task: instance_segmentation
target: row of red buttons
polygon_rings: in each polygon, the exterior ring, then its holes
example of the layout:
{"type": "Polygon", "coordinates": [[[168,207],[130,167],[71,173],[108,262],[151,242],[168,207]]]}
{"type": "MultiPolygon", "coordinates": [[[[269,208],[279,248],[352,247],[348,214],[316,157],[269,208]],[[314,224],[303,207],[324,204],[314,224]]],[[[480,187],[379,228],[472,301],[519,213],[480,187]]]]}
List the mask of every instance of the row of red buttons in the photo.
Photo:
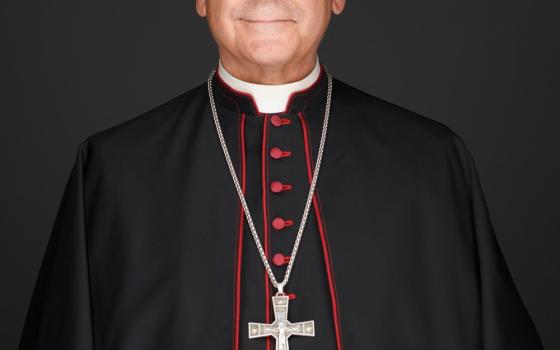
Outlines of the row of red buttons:
{"type": "MultiPolygon", "coordinates": [[[[283,183],[280,181],[275,180],[270,183],[270,188],[273,193],[280,193],[284,191],[292,189],[292,185],[283,183]]],[[[293,221],[291,220],[277,217],[272,220],[273,229],[280,230],[293,225],[293,221]]],[[[277,160],[291,155],[291,151],[284,151],[278,147],[273,147],[270,151],[270,157],[277,160]]],[[[273,255],[272,261],[277,266],[281,266],[288,263],[290,259],[290,256],[285,256],[281,253],[277,253],[273,255]]],[[[291,120],[290,119],[282,118],[278,115],[271,115],[271,124],[277,127],[290,124],[291,120]]],[[[296,294],[294,293],[288,293],[289,299],[296,299],[296,294]]]]}
{"type": "MultiPolygon", "coordinates": [[[[270,190],[274,193],[278,193],[292,189],[292,185],[283,183],[280,181],[275,180],[270,183],[270,190]]],[[[293,221],[288,219],[284,219],[280,217],[277,217],[272,220],[273,229],[280,230],[293,225],[293,221]]],[[[280,159],[291,155],[291,151],[284,151],[278,147],[273,147],[270,151],[270,157],[274,159],[280,159]]],[[[289,256],[285,256],[280,253],[275,253],[271,261],[277,266],[281,266],[288,263],[290,258],[289,256]]],[[[271,115],[271,124],[277,127],[290,124],[291,120],[286,118],[282,118],[278,115],[271,115]]]]}

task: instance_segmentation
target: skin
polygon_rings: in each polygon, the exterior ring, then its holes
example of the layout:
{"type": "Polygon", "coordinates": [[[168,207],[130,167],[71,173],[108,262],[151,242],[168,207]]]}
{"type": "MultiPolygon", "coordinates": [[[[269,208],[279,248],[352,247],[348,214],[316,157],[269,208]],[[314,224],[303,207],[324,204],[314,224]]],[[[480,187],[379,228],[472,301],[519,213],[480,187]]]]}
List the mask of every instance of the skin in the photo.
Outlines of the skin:
{"type": "Polygon", "coordinates": [[[332,14],[339,15],[345,7],[346,0],[196,0],[196,9],[199,16],[207,18],[210,31],[217,45],[221,62],[226,70],[239,79],[258,84],[284,84],[303,79],[312,70],[320,43],[327,29],[332,14]]]}

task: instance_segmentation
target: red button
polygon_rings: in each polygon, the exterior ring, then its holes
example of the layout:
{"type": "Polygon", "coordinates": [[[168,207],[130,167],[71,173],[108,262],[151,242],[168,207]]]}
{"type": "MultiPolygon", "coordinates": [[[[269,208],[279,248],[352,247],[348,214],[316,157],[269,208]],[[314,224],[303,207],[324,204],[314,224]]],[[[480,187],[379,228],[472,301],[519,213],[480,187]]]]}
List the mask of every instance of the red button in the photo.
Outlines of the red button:
{"type": "Polygon", "coordinates": [[[285,190],[289,190],[293,187],[289,184],[283,184],[282,182],[278,181],[272,181],[270,187],[272,191],[272,192],[277,193],[281,192],[285,190]]]}
{"type": "Polygon", "coordinates": [[[288,295],[290,300],[294,299],[296,298],[296,294],[294,293],[289,293],[288,295]]]}
{"type": "Polygon", "coordinates": [[[270,156],[275,159],[278,159],[282,157],[282,151],[281,149],[277,147],[273,147],[270,151],[270,156]]]}
{"type": "Polygon", "coordinates": [[[284,228],[285,227],[294,225],[292,220],[284,220],[283,218],[279,217],[278,217],[274,219],[273,218],[272,225],[276,230],[280,230],[284,228]]]}
{"type": "Polygon", "coordinates": [[[281,266],[289,261],[289,257],[287,257],[280,253],[276,253],[273,257],[273,263],[277,266],[281,266]]]}
{"type": "Polygon", "coordinates": [[[278,127],[286,124],[290,124],[291,122],[291,120],[290,119],[282,118],[278,115],[276,114],[271,116],[271,122],[273,125],[278,127]]]}
{"type": "Polygon", "coordinates": [[[278,147],[272,147],[270,151],[270,156],[275,159],[279,159],[283,157],[285,157],[291,155],[291,152],[289,151],[283,151],[278,147]]]}

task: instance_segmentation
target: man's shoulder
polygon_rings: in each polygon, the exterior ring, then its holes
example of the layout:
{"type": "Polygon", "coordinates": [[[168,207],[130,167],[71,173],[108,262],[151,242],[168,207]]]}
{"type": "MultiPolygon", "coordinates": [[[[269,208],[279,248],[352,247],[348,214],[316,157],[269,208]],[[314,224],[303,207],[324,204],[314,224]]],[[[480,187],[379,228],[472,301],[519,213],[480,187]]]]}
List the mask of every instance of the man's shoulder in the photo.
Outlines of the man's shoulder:
{"type": "Polygon", "coordinates": [[[342,118],[347,118],[352,122],[344,122],[344,124],[354,129],[373,133],[378,136],[407,143],[412,146],[416,143],[429,142],[446,142],[451,139],[460,138],[456,132],[444,122],[433,119],[425,115],[384,99],[340,80],[333,78],[333,96],[337,95],[335,110],[342,118]]]}
{"type": "Polygon", "coordinates": [[[412,158],[421,166],[428,164],[443,164],[447,161],[458,161],[465,163],[467,159],[472,157],[466,143],[460,134],[444,123],[431,118],[409,109],[383,99],[339,80],[333,80],[333,88],[337,88],[336,93],[333,89],[333,95],[338,93],[334,117],[340,117],[337,126],[346,130],[346,135],[352,135],[345,142],[354,144],[354,149],[369,149],[373,144],[387,152],[395,159],[408,159],[412,158]]]}
{"type": "Polygon", "coordinates": [[[128,118],[116,124],[97,131],[89,135],[85,141],[96,143],[108,142],[113,139],[117,139],[121,142],[129,138],[140,137],[144,137],[148,134],[153,133],[156,129],[164,127],[170,123],[173,123],[174,119],[181,117],[186,108],[190,108],[197,100],[201,100],[205,97],[201,93],[205,84],[201,83],[168,99],[149,109],[141,113],[128,118]]]}
{"type": "Polygon", "coordinates": [[[133,153],[149,149],[150,145],[161,144],[161,141],[171,135],[180,123],[189,122],[185,120],[185,115],[190,115],[189,110],[201,108],[206,104],[205,82],[197,85],[176,95],[141,113],[128,118],[123,121],[90,134],[79,144],[79,149],[86,149],[87,154],[93,153],[104,158],[120,158],[128,156],[133,153]]]}

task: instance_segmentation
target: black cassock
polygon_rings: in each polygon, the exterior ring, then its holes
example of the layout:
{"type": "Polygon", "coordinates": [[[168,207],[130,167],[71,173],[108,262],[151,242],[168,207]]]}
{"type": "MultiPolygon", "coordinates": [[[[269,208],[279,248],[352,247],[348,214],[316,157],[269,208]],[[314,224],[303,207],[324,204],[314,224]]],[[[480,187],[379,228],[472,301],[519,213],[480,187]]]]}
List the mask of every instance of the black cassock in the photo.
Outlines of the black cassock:
{"type": "MultiPolygon", "coordinates": [[[[214,128],[205,82],[143,114],[91,135],[80,144],[60,205],[27,314],[19,350],[99,350],[274,349],[274,338],[248,339],[248,322],[273,322],[271,298],[275,291],[266,273],[244,215],[214,128]]],[[[290,294],[289,321],[315,320],[315,337],[292,336],[289,340],[290,350],[330,349],[427,350],[542,350],[540,337],[515,286],[495,236],[473,158],[459,136],[443,124],[373,96],[333,78],[333,100],[321,171],[303,237],[286,290],[290,294]]],[[[260,113],[249,95],[232,90],[215,74],[213,89],[222,129],[257,230],[277,280],[282,281],[306,201],[319,144],[327,91],[327,79],[323,65],[319,79],[309,88],[293,94],[284,113],[260,113]]]]}

